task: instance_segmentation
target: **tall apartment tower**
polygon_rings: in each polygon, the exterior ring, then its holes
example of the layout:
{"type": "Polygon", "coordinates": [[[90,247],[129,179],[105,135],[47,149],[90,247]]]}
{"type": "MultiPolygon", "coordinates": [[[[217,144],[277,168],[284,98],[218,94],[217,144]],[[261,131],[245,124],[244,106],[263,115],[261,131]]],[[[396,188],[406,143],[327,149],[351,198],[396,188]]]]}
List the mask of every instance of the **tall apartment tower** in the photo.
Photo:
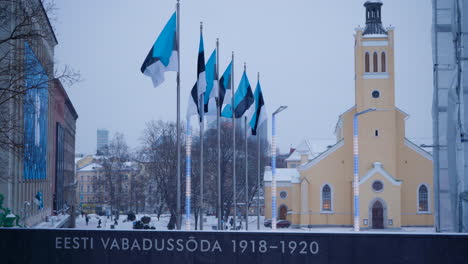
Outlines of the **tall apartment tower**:
{"type": "Polygon", "coordinates": [[[97,154],[100,155],[104,155],[107,153],[107,149],[109,142],[109,131],[106,129],[98,129],[97,132],[97,154]]]}

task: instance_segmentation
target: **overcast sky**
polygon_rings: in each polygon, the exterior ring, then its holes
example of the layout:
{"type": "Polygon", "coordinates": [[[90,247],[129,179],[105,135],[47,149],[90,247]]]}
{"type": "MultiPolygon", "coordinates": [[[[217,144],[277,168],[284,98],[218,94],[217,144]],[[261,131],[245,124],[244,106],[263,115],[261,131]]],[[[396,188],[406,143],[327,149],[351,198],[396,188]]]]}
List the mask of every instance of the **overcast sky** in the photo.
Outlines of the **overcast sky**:
{"type": "MultiPolygon", "coordinates": [[[[181,0],[181,118],[185,116],[189,91],[196,79],[196,65],[199,37],[199,23],[203,20],[206,60],[215,47],[215,39],[220,38],[220,71],[224,72],[234,50],[236,63],[235,81],[237,86],[242,73],[241,65],[246,61],[248,77],[254,89],[257,72],[261,72],[261,81],[267,108],[270,114],[280,105],[286,105],[290,107],[278,116],[278,142],[282,152],[298,144],[303,138],[318,139],[334,139],[333,130],[339,115],[354,105],[354,29],[365,24],[364,0],[234,0],[207,0],[187,1],[181,0]]],[[[165,24],[175,9],[175,0],[82,0],[78,1],[56,1],[57,7],[55,26],[59,43],[55,54],[58,65],[68,65],[80,71],[83,81],[66,89],[79,115],[76,138],[76,152],[93,153],[96,149],[96,129],[103,128],[123,133],[131,147],[137,147],[146,122],[159,119],[176,121],[176,90],[175,73],[166,73],[166,82],[157,88],[153,88],[151,80],[140,72],[142,62],[165,24]]],[[[384,0],[382,10],[384,26],[395,25],[396,105],[411,116],[406,122],[406,136],[416,141],[431,142],[432,132],[431,106],[432,102],[431,0],[384,0]]]]}

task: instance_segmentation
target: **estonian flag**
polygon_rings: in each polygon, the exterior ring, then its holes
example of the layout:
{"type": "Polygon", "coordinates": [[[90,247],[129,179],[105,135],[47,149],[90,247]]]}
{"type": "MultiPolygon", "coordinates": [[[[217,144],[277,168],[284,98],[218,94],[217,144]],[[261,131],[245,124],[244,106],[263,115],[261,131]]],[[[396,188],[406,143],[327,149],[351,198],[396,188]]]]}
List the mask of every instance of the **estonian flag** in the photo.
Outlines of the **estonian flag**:
{"type": "Polygon", "coordinates": [[[153,86],[156,87],[164,82],[164,73],[167,71],[178,71],[178,48],[176,38],[176,12],[174,12],[148,54],[141,68],[142,73],[152,78],[153,86]]]}
{"type": "Polygon", "coordinates": [[[207,84],[206,81],[205,63],[204,52],[204,45],[203,40],[202,33],[200,33],[200,40],[198,56],[197,73],[197,81],[194,85],[191,91],[187,113],[187,118],[189,118],[193,115],[198,114],[200,118],[201,123],[201,117],[200,106],[202,106],[203,102],[200,102],[201,94],[205,93],[207,84]]]}
{"type": "Polygon", "coordinates": [[[259,81],[258,80],[254,96],[255,103],[254,106],[255,106],[254,110],[253,115],[249,123],[251,130],[252,135],[256,135],[257,133],[257,129],[261,124],[261,123],[267,119],[266,111],[265,109],[263,95],[259,81]]]}
{"type": "Polygon", "coordinates": [[[232,65],[232,61],[227,67],[220,80],[219,81],[219,99],[220,113],[222,113],[224,108],[228,105],[230,105],[232,96],[231,91],[231,85],[232,65]]]}
{"type": "MultiPolygon", "coordinates": [[[[239,118],[243,116],[251,107],[254,101],[253,95],[251,89],[249,81],[246,74],[245,69],[241,81],[235,93],[234,98],[234,114],[235,118],[239,118]]],[[[227,105],[223,110],[222,115],[224,117],[232,118],[232,114],[231,105],[227,105]]],[[[248,112],[246,116],[249,116],[248,112]]]]}
{"type": "MultiPolygon", "coordinates": [[[[217,54],[215,49],[212,53],[207,63],[206,64],[206,90],[204,98],[204,109],[205,113],[208,113],[210,109],[209,108],[213,107],[213,106],[209,107],[210,101],[214,101],[210,99],[218,97],[218,78],[216,60],[217,54]]],[[[216,109],[216,106],[213,108],[216,109]]]]}
{"type": "Polygon", "coordinates": [[[197,83],[198,95],[205,93],[207,84],[205,67],[206,67],[205,63],[204,48],[204,44],[203,39],[202,32],[200,32],[200,39],[198,55],[197,70],[197,83]]]}

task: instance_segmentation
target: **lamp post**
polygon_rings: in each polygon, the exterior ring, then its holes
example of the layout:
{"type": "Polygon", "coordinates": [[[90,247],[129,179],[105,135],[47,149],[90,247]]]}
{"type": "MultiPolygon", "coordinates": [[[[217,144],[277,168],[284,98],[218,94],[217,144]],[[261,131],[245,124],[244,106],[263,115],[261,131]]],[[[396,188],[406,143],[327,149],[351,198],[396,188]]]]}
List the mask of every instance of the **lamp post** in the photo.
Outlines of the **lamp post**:
{"type": "Polygon", "coordinates": [[[392,109],[384,109],[370,108],[360,112],[355,113],[353,120],[353,140],[354,172],[353,186],[354,200],[354,222],[353,226],[355,231],[360,231],[359,220],[360,216],[359,207],[359,156],[358,133],[358,126],[359,128],[358,118],[359,116],[370,112],[377,111],[388,111],[392,109]]]}
{"type": "Polygon", "coordinates": [[[276,170],[276,131],[275,116],[279,113],[287,108],[287,106],[280,106],[272,115],[272,135],[271,156],[272,178],[271,194],[272,196],[272,220],[271,227],[272,225],[272,230],[276,230],[276,220],[277,216],[276,201],[276,176],[275,178],[276,170]]]}

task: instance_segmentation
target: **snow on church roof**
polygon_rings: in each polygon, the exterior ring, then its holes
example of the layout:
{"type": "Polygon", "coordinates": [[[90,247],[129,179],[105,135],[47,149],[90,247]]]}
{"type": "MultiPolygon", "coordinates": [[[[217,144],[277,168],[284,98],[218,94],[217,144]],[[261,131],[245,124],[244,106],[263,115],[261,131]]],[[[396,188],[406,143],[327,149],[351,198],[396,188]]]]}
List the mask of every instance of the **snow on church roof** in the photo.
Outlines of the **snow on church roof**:
{"type": "Polygon", "coordinates": [[[285,161],[300,161],[301,159],[301,155],[307,154],[308,155],[308,159],[310,160],[321,154],[323,152],[327,150],[328,148],[336,143],[336,139],[309,139],[305,140],[302,140],[301,142],[285,161]]]}
{"type": "MultiPolygon", "coordinates": [[[[297,169],[295,168],[277,168],[276,171],[275,175],[276,181],[282,182],[286,182],[299,183],[300,181],[300,175],[297,169]]],[[[264,181],[267,182],[271,182],[272,180],[272,172],[271,167],[267,166],[265,169],[264,176],[264,181]]]]}
{"type": "Polygon", "coordinates": [[[96,163],[91,163],[77,170],[80,171],[95,171],[101,168],[102,168],[102,166],[96,163]]]}

